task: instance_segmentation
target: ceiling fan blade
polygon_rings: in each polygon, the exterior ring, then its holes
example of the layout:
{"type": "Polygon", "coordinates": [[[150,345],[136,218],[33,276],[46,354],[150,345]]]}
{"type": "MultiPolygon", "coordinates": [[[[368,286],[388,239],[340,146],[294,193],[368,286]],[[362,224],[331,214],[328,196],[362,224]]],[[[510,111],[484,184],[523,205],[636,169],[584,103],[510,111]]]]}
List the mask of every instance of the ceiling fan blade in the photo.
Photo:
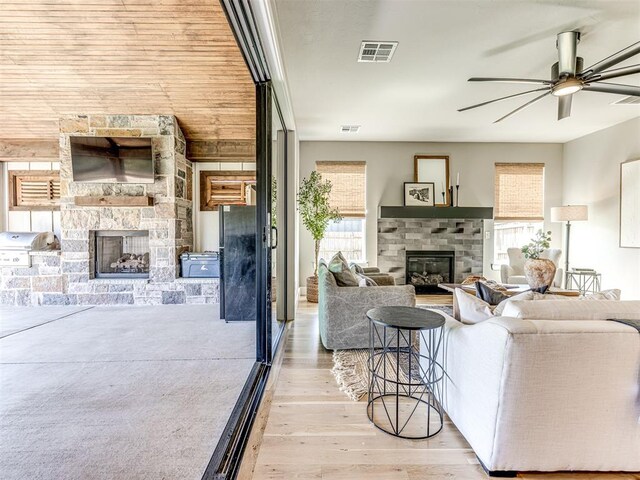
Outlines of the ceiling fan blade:
{"type": "Polygon", "coordinates": [[[545,97],[546,96],[551,94],[551,90],[541,95],[528,102],[523,105],[512,111],[506,115],[495,121],[492,123],[497,123],[502,121],[511,116],[521,111],[526,108],[545,97]]]}
{"type": "Polygon", "coordinates": [[[470,82],[488,82],[509,83],[532,84],[550,85],[554,83],[550,80],[532,79],[508,78],[479,77],[473,77],[467,80],[470,82]]]}
{"type": "Polygon", "coordinates": [[[640,96],[640,87],[636,86],[606,83],[602,82],[597,82],[583,87],[583,90],[588,91],[616,94],[634,96],[640,96]]]}
{"type": "Polygon", "coordinates": [[[640,41],[639,41],[623,49],[587,68],[582,71],[588,76],[601,72],[631,57],[640,53],[640,41]]]}
{"type": "Polygon", "coordinates": [[[567,95],[558,97],[558,120],[561,120],[570,116],[571,112],[572,99],[573,95],[572,93],[571,95],[567,95]]]}
{"type": "Polygon", "coordinates": [[[607,71],[597,74],[593,74],[583,80],[586,82],[596,82],[633,74],[640,73],[640,64],[634,65],[617,69],[607,71]]]}
{"type": "Polygon", "coordinates": [[[560,76],[567,75],[575,76],[576,72],[576,64],[577,48],[580,38],[580,32],[574,31],[570,31],[566,32],[563,32],[557,35],[557,40],[556,44],[558,52],[558,67],[560,76]]]}
{"type": "Polygon", "coordinates": [[[461,112],[479,107],[504,100],[524,95],[550,89],[547,87],[543,87],[545,88],[536,89],[518,93],[502,97],[474,105],[460,109],[457,111],[461,112]]]}

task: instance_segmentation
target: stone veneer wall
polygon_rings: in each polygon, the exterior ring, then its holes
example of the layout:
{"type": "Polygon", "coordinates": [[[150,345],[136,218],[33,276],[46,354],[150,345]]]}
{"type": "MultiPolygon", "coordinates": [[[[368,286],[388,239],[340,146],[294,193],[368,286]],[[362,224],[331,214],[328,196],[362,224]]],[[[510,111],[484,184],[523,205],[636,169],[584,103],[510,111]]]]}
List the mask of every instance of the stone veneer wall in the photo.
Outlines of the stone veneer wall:
{"type": "Polygon", "coordinates": [[[455,282],[460,282],[469,275],[481,275],[483,271],[483,219],[378,219],[378,265],[382,271],[391,273],[396,279],[396,283],[405,284],[406,250],[424,250],[455,251],[455,282]]]}
{"type": "Polygon", "coordinates": [[[5,291],[0,297],[1,303],[22,305],[53,304],[150,304],[173,303],[219,303],[219,279],[179,279],[179,254],[193,249],[193,210],[192,163],[185,158],[186,142],[175,117],[162,115],[78,115],[60,119],[61,252],[49,252],[32,256],[33,264],[31,268],[2,268],[0,284],[5,291]],[[73,182],[69,136],[151,137],[154,155],[155,179],[154,184],[98,184],[73,182]],[[95,230],[149,230],[150,260],[149,279],[93,279],[93,243],[95,230]],[[75,205],[74,196],[152,196],[155,205],[146,207],[91,207],[75,205]]]}

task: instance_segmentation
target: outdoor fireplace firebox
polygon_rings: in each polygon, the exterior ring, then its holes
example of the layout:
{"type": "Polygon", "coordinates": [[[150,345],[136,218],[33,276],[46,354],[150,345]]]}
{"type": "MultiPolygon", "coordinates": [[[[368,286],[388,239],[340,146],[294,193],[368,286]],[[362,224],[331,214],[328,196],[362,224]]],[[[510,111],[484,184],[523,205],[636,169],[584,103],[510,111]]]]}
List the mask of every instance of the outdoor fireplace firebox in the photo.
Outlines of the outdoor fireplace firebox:
{"type": "Polygon", "coordinates": [[[102,230],[95,232],[95,278],[149,278],[149,232],[145,230],[110,230],[106,231],[102,230]]]}
{"type": "Polygon", "coordinates": [[[455,251],[406,251],[406,283],[414,286],[417,293],[447,293],[436,285],[440,283],[452,283],[455,277],[454,273],[455,255],[455,251]]]}

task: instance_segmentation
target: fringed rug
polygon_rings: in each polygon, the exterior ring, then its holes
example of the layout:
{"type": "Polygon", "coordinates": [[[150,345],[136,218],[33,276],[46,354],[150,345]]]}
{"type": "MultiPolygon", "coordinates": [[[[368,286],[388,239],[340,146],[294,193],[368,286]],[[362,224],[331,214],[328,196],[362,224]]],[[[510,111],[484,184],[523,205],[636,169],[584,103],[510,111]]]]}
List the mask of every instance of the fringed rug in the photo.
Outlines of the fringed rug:
{"type": "MultiPolygon", "coordinates": [[[[368,372],[369,349],[350,349],[348,350],[337,350],[333,352],[333,367],[331,371],[335,378],[340,390],[346,394],[352,401],[358,401],[367,394],[369,377],[368,372]]],[[[408,378],[408,356],[402,355],[400,361],[400,373],[401,381],[406,382],[408,378]]],[[[418,308],[424,308],[440,310],[450,315],[452,314],[452,307],[444,305],[419,305],[418,308]]],[[[396,362],[393,356],[386,357],[387,369],[396,369],[396,362]]],[[[420,374],[417,369],[410,375],[413,377],[420,374]]]]}

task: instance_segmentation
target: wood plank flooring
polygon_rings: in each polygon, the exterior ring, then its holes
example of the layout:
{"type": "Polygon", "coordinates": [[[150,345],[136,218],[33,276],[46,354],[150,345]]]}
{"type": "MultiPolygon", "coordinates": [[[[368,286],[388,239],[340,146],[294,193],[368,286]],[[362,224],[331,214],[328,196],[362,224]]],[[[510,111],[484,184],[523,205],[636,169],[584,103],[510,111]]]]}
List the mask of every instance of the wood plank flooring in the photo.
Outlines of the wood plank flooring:
{"type": "MultiPolygon", "coordinates": [[[[398,480],[443,479],[471,480],[488,478],[480,466],[470,446],[451,422],[446,422],[443,431],[432,439],[420,441],[398,439],[377,430],[367,419],[365,398],[358,402],[350,401],[338,388],[331,372],[332,356],[320,343],[317,322],[317,305],[301,302],[294,322],[289,325],[284,353],[279,366],[274,366],[275,381],[267,393],[245,455],[239,479],[270,480],[318,479],[327,480],[398,480]]],[[[521,474],[520,478],[532,480],[640,480],[640,475],[597,473],[573,474],[555,474],[521,474]]],[[[427,304],[452,302],[450,296],[420,296],[417,302],[427,304]]]]}

